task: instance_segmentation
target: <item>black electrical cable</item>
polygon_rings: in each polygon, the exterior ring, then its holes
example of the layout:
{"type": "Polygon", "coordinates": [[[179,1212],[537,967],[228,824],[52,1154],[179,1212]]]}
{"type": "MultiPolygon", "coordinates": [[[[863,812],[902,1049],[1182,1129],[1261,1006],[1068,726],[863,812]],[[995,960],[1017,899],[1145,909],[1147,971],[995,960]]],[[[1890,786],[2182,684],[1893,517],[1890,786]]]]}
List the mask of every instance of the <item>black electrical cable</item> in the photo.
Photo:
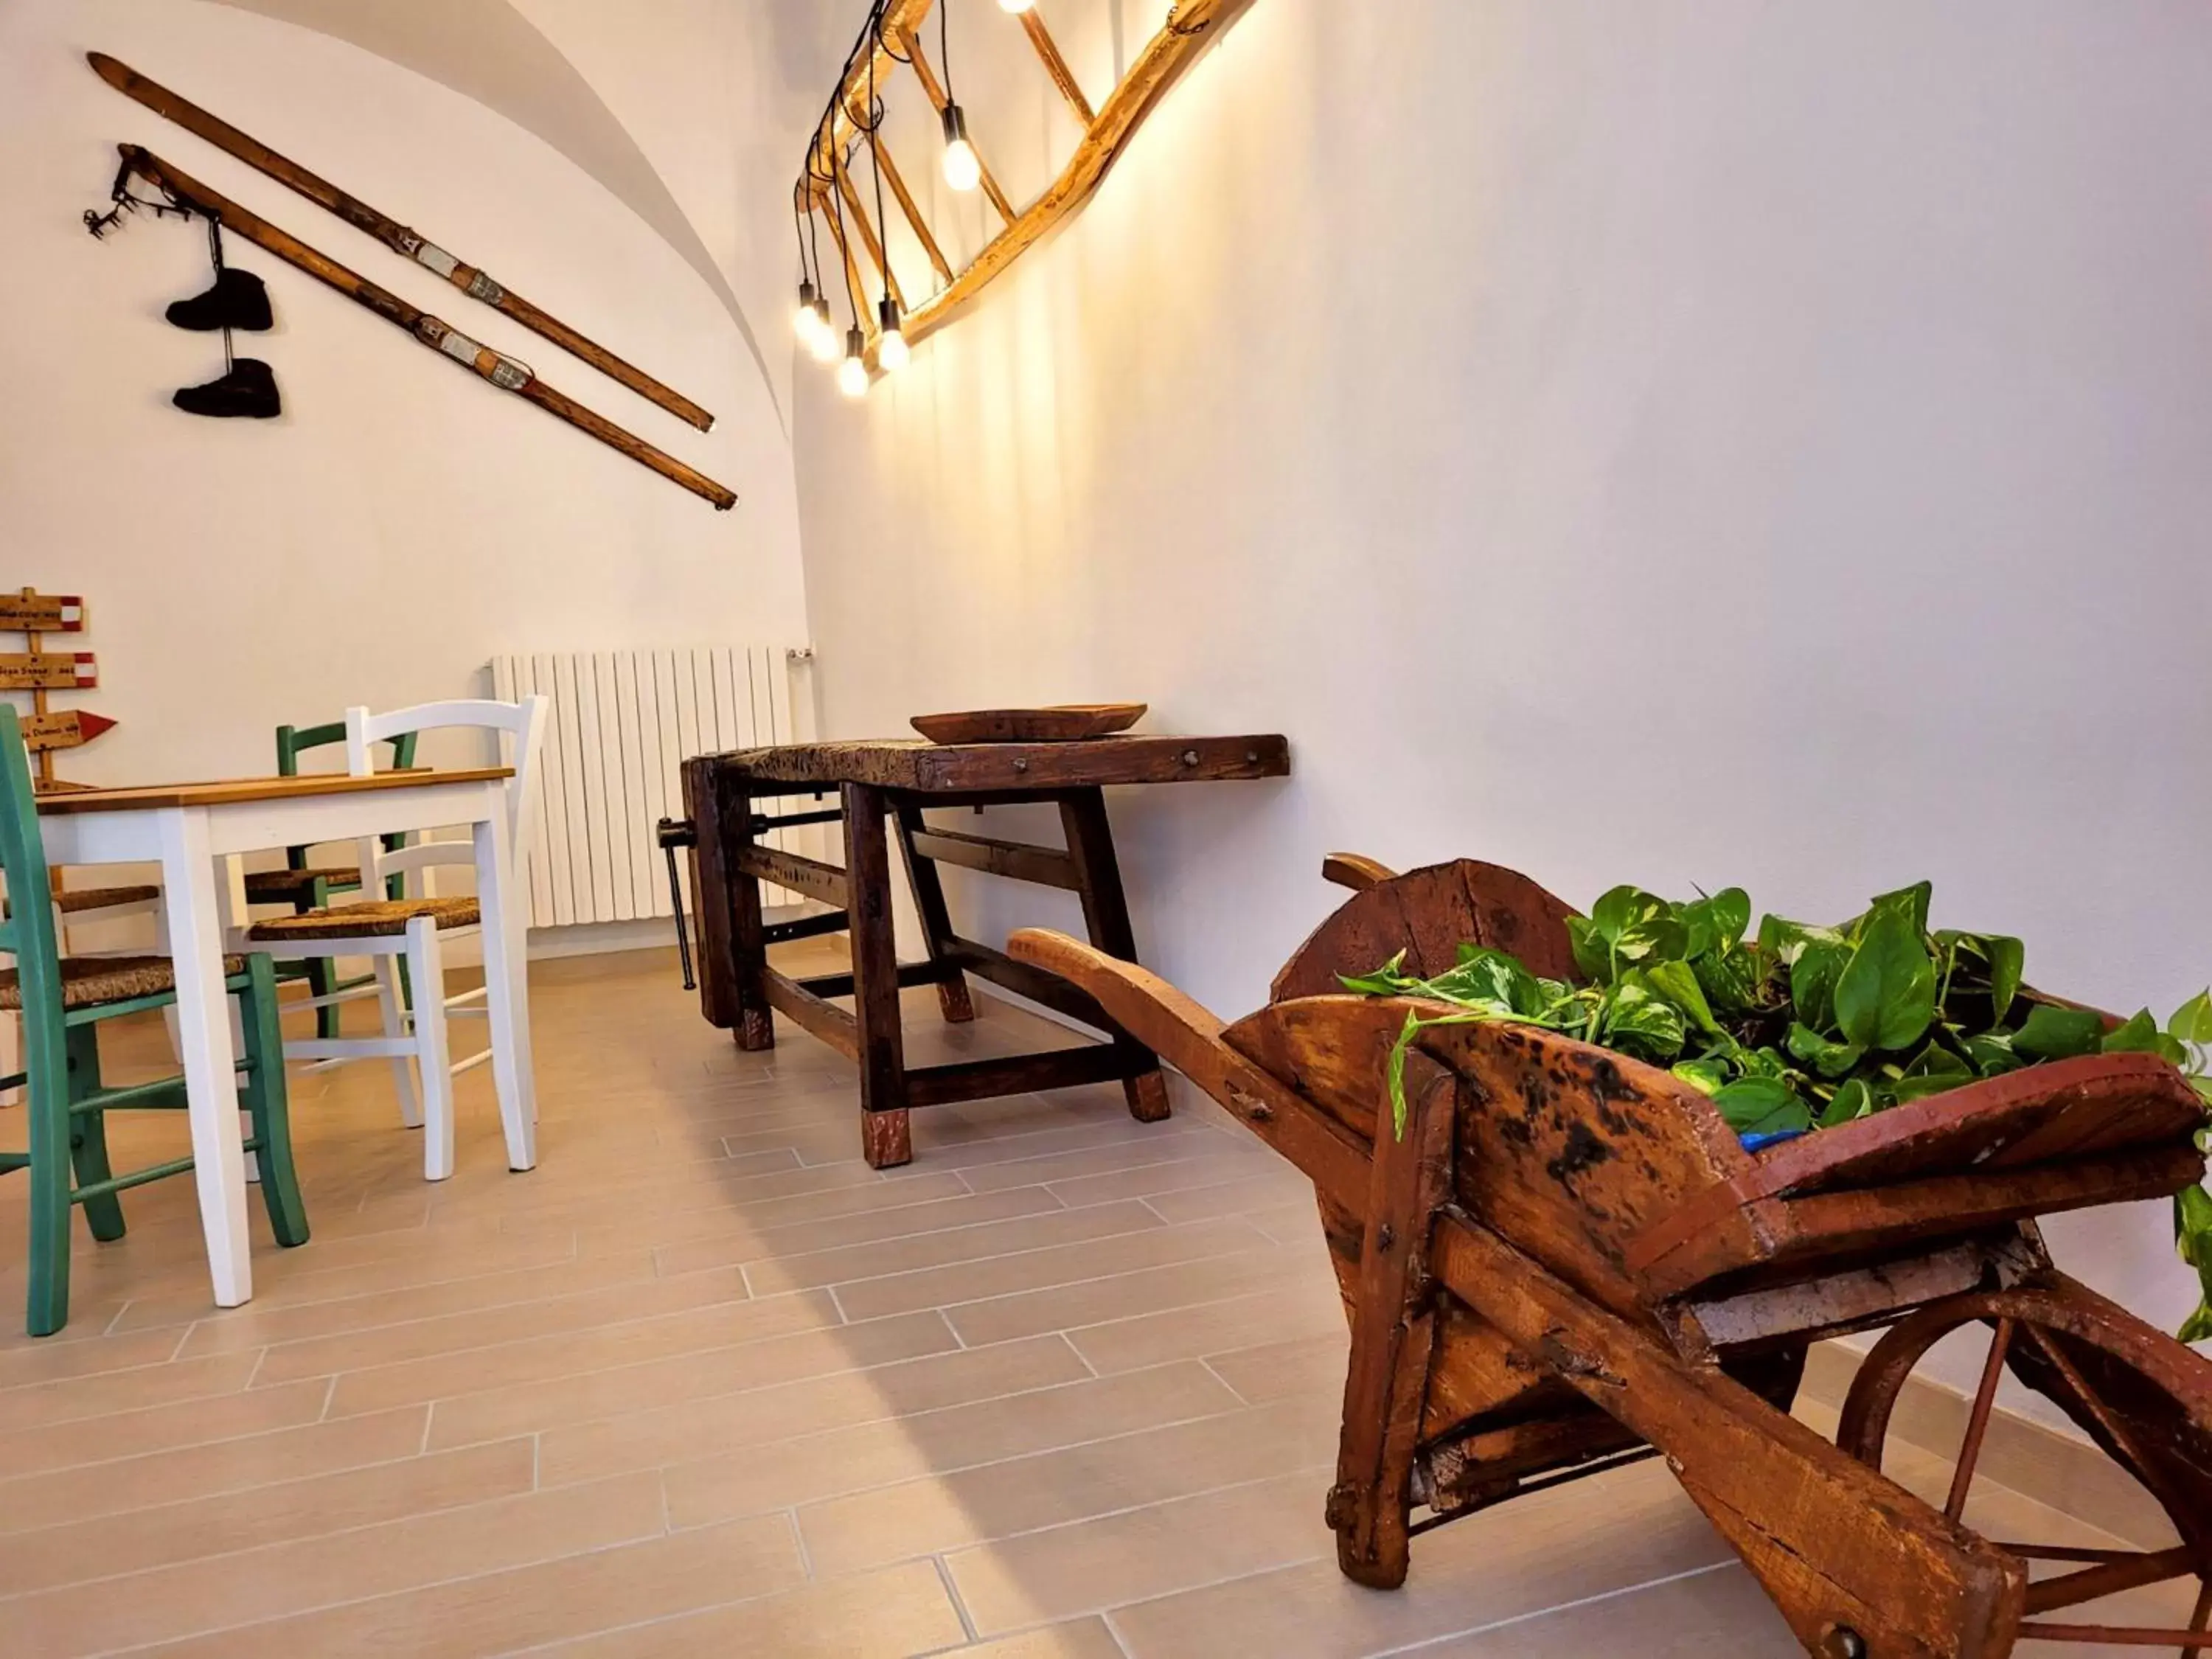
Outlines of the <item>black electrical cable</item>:
{"type": "Polygon", "coordinates": [[[882,300],[887,303],[890,301],[887,218],[884,212],[880,162],[878,157],[877,132],[881,124],[882,112],[877,101],[875,78],[875,57],[872,49],[868,58],[868,94],[871,121],[867,130],[875,201],[878,211],[877,224],[882,228],[881,258],[882,300]]]}

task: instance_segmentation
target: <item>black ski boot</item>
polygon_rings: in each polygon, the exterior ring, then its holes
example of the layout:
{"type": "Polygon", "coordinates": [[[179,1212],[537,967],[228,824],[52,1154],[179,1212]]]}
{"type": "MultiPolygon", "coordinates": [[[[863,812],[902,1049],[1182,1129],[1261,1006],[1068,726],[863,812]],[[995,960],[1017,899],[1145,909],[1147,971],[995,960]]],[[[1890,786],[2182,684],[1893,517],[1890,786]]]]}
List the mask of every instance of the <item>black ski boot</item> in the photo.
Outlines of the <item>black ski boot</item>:
{"type": "Polygon", "coordinates": [[[215,417],[273,418],[281,413],[281,402],[272,371],[264,362],[243,357],[234,361],[229,371],[216,381],[176,391],[172,402],[185,412],[215,417]]]}
{"type": "Polygon", "coordinates": [[[212,288],[190,299],[172,303],[166,308],[166,319],[173,325],[198,332],[229,328],[246,331],[267,331],[272,325],[272,313],[263,280],[246,270],[227,267],[219,270],[212,288]]]}

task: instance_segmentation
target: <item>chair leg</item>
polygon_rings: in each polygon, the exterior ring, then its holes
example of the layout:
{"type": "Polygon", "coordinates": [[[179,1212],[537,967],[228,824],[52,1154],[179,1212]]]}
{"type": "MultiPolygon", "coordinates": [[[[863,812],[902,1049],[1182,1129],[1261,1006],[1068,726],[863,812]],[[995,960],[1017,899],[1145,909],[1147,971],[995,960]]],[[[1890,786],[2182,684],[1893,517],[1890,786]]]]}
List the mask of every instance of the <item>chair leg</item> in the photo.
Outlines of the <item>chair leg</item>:
{"type": "Polygon", "coordinates": [[[419,915],[408,922],[406,963],[416,997],[413,1017],[417,1069],[422,1090],[425,1180],[434,1182],[447,1180],[453,1174],[455,1136],[453,1079],[443,994],[444,978],[441,943],[434,917],[419,915]]]}
{"type": "Polygon", "coordinates": [[[66,1326],[69,1304],[71,1191],[67,1044],[58,1008],[46,1013],[26,1013],[24,1039],[29,1077],[27,1087],[30,1193],[27,1330],[33,1337],[53,1334],[66,1326]]]}
{"type": "MultiPolygon", "coordinates": [[[[388,1037],[405,1037],[410,1035],[395,957],[380,954],[374,958],[384,1035],[388,1037]]],[[[398,1055],[391,1060],[403,1123],[409,1128],[422,1127],[423,1120],[416,1086],[413,1060],[406,1055],[398,1055]]]]}
{"type": "MultiPolygon", "coordinates": [[[[171,1056],[181,1066],[183,1051],[177,1006],[173,1000],[163,1006],[162,1016],[171,1056]]],[[[165,958],[170,957],[171,949],[166,905],[157,905],[153,916],[155,954],[165,958]]]]}
{"type": "MultiPolygon", "coordinates": [[[[520,1173],[536,1167],[537,1122],[534,1104],[526,1084],[520,1038],[527,1027],[518,1027],[512,984],[505,973],[495,974],[491,969],[492,953],[486,951],[486,1025],[493,1052],[492,1068],[510,1170],[520,1173]]],[[[511,971],[525,971],[518,952],[508,953],[511,971]]],[[[489,910],[485,915],[486,933],[501,920],[489,910]]]]}
{"type": "Polygon", "coordinates": [[[262,1194],[276,1243],[288,1248],[307,1243],[310,1233],[297,1182],[289,1116],[289,1092],[284,1066],[280,1011],[273,963],[264,953],[247,957],[249,986],[239,997],[243,1036],[242,1051],[252,1064],[243,1091],[243,1103],[251,1118],[252,1136],[258,1144],[257,1158],[262,1194]]]}
{"type": "MultiPolygon", "coordinates": [[[[71,1114],[69,1128],[71,1162],[77,1186],[88,1186],[110,1179],[112,1174],[105,1137],[105,1113],[71,1114]]],[[[69,1098],[73,1102],[85,1098],[102,1085],[95,1027],[87,1025],[67,1030],[66,1039],[70,1074],[69,1098]]],[[[94,1239],[112,1243],[125,1236],[125,1218],[118,1196],[112,1193],[84,1200],[82,1206],[94,1239]]]]}
{"type": "MultiPolygon", "coordinates": [[[[307,963],[306,978],[312,996],[319,999],[335,995],[337,977],[333,958],[313,957],[307,963]]],[[[341,1009],[333,1004],[315,1009],[317,1037],[331,1041],[341,1036],[341,1009]]]]}
{"type": "MultiPolygon", "coordinates": [[[[337,981],[335,959],[329,957],[310,957],[307,964],[307,980],[312,997],[320,998],[335,994],[337,981]]],[[[342,1036],[342,1011],[337,1006],[326,1006],[315,1010],[316,1034],[319,1039],[333,1040],[342,1036]]],[[[327,908],[329,902],[328,882],[319,878],[311,884],[309,893],[295,902],[295,914],[327,908]]]]}

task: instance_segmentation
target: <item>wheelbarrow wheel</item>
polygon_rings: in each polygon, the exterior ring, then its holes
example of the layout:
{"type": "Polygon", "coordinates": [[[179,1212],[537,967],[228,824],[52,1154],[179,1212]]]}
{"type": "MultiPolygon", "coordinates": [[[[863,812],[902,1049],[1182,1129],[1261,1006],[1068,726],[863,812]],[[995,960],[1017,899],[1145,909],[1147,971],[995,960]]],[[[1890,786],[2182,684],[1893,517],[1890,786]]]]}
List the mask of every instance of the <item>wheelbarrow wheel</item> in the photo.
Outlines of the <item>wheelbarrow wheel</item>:
{"type": "Polygon", "coordinates": [[[1989,1345],[1943,1508],[1948,1517],[1968,1525],[1998,1386],[2008,1370],[2021,1383],[2050,1399],[2160,1504],[2174,1526],[2179,1542],[2163,1550],[2102,1548],[2001,1540],[1997,1547],[2056,1570],[2030,1584],[2021,1639],[2146,1648],[2173,1644],[2186,1659],[2212,1653],[2212,1363],[2064,1275],[2054,1273],[2011,1290],[1964,1294],[1932,1304],[1893,1327],[1868,1354],[1846,1398],[1837,1437],[1841,1449],[1881,1469],[1897,1402],[1916,1369],[1938,1341],[1972,1325],[1989,1329],[1989,1345]],[[2193,1577],[2199,1581],[2193,1614],[2185,1628],[2152,1629],[2053,1621],[2042,1616],[2145,1586],[2193,1577]]]}

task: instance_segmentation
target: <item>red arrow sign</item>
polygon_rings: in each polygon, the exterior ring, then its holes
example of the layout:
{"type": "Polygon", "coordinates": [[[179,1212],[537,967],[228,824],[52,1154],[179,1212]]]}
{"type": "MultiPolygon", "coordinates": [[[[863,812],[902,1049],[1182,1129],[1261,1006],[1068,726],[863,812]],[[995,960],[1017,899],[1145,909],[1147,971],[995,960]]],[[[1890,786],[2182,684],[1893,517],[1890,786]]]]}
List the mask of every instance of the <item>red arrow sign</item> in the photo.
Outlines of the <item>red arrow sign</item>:
{"type": "Polygon", "coordinates": [[[34,752],[74,748],[94,739],[117,725],[114,720],[83,710],[71,710],[27,716],[20,722],[27,749],[34,752]]]}

